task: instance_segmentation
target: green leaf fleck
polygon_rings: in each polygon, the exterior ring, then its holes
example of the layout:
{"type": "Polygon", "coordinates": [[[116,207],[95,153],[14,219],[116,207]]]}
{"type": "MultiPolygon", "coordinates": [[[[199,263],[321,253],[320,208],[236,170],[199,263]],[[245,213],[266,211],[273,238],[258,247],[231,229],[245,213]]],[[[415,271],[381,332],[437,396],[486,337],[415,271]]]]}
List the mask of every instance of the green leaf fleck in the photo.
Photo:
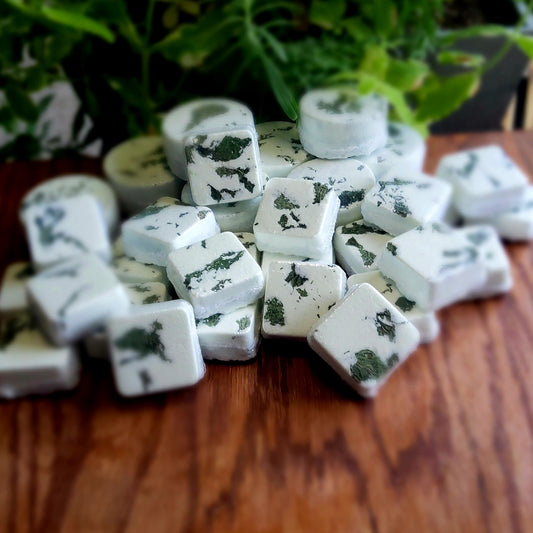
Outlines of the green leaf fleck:
{"type": "Polygon", "coordinates": [[[417,302],[408,299],[404,296],[401,296],[396,300],[395,305],[405,312],[411,311],[415,306],[417,302]]]}
{"type": "Polygon", "coordinates": [[[251,322],[250,318],[249,316],[245,316],[240,319],[236,320],[238,327],[238,331],[240,332],[245,330],[250,326],[251,322]]]}
{"type": "Polygon", "coordinates": [[[314,191],[314,195],[313,204],[319,204],[324,199],[327,194],[331,189],[330,187],[329,187],[325,184],[317,182],[314,182],[313,185],[314,191]]]}
{"type": "Polygon", "coordinates": [[[388,358],[386,363],[381,360],[372,350],[365,349],[355,353],[356,362],[350,366],[350,375],[358,382],[363,382],[372,379],[378,379],[399,362],[399,358],[397,354],[393,354],[388,358]]]}
{"type": "Polygon", "coordinates": [[[277,297],[273,297],[265,301],[266,311],[264,317],[270,324],[274,326],[276,325],[285,326],[284,308],[282,303],[277,297]]]}
{"type": "Polygon", "coordinates": [[[285,282],[289,283],[293,287],[299,287],[305,283],[308,279],[307,277],[300,275],[296,272],[296,267],[295,263],[291,263],[291,270],[289,274],[285,277],[285,282]]]}

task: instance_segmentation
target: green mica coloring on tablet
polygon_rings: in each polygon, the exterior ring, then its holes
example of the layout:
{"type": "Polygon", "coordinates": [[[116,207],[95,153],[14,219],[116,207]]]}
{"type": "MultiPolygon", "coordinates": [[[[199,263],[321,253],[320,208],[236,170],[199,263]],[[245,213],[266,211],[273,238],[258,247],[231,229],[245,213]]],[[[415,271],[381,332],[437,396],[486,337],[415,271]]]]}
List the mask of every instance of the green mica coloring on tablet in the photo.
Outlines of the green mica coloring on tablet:
{"type": "Polygon", "coordinates": [[[393,256],[397,256],[397,246],[389,242],[386,246],[387,249],[393,256]]]}

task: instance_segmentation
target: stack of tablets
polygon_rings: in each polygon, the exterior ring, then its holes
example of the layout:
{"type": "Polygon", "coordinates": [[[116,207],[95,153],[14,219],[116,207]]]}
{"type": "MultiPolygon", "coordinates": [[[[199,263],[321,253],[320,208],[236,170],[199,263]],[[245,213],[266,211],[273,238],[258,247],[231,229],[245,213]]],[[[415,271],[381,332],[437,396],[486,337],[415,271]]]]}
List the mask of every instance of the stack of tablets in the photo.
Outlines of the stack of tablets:
{"type": "Polygon", "coordinates": [[[89,176],[60,177],[43,183],[27,194],[20,209],[32,260],[8,267],[0,291],[0,396],[9,397],[73,388],[79,379],[78,343],[82,340],[88,355],[109,359],[118,391],[125,396],[148,394],[193,385],[205,376],[204,358],[238,363],[256,358],[261,337],[304,340],[359,394],[371,398],[420,342],[431,342],[439,334],[438,310],[455,302],[503,294],[512,287],[509,262],[499,237],[516,240],[533,238],[533,188],[527,186],[527,178],[499,147],[490,146],[446,156],[439,165],[438,178],[422,174],[426,144],[410,126],[387,122],[387,104],[376,94],[362,97],[344,89],[324,89],[305,94],[300,103],[300,123],[272,122],[255,126],[251,111],[244,105],[224,98],[199,99],[179,106],[163,117],[162,137],[142,137],[124,142],[108,154],[103,165],[110,184],[89,176]],[[454,209],[468,225],[455,229],[443,222],[454,209]],[[119,218],[115,193],[127,216],[113,245],[119,218]]]}

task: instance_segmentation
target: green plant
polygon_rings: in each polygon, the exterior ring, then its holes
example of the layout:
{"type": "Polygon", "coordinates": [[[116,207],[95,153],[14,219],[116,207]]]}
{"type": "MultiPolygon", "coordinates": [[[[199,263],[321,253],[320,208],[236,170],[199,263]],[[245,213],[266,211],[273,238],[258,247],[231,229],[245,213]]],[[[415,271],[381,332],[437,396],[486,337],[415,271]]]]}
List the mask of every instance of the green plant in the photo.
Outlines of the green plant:
{"type": "Polygon", "coordinates": [[[479,26],[442,34],[438,23],[446,0],[201,0],[149,0],[130,2],[121,0],[0,0],[0,118],[0,126],[15,138],[0,150],[0,158],[34,156],[39,152],[46,137],[46,125],[36,128],[37,120],[50,99],[34,102],[29,95],[57,80],[69,80],[83,103],[73,126],[72,141],[67,147],[47,146],[52,151],[75,150],[101,136],[107,148],[129,136],[158,130],[161,113],[182,101],[197,96],[219,94],[237,98],[251,105],[258,120],[279,117],[281,109],[292,121],[298,117],[297,100],[306,89],[322,85],[346,84],[361,93],[379,92],[390,101],[392,116],[426,133],[428,124],[449,114],[476,91],[482,76],[513,42],[533,57],[533,38],[500,26],[479,26]],[[504,35],[507,41],[500,55],[491,61],[452,49],[457,38],[474,35],[504,35]],[[435,71],[436,62],[463,65],[465,72],[442,79],[435,71]],[[85,114],[92,118],[93,128],[85,135],[81,134],[85,114]]]}

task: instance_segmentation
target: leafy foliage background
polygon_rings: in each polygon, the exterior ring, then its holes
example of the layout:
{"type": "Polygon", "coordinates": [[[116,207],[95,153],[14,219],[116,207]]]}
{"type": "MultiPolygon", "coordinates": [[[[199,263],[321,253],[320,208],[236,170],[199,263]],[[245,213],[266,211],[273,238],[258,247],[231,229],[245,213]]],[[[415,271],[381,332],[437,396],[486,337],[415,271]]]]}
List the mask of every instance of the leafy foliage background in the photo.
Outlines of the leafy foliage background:
{"type": "Polygon", "coordinates": [[[297,100],[305,90],[322,85],[346,84],[360,93],[379,92],[389,100],[393,116],[425,133],[429,124],[451,113],[477,90],[482,74],[502,57],[513,42],[533,58],[533,40],[518,30],[495,25],[480,26],[444,33],[438,26],[445,0],[138,0],[0,0],[0,127],[16,135],[14,140],[0,149],[0,159],[34,157],[42,150],[47,128],[36,131],[37,120],[50,102],[49,97],[36,102],[29,95],[57,80],[70,80],[82,103],[73,125],[72,138],[68,146],[46,147],[56,153],[79,149],[101,136],[105,149],[131,136],[159,130],[161,113],[192,97],[222,95],[237,98],[251,106],[258,121],[282,117],[283,113],[292,121],[298,118],[297,100]],[[491,60],[453,49],[458,38],[478,35],[507,37],[503,50],[491,60]],[[438,63],[461,65],[465,71],[443,78],[435,71],[438,63]],[[84,116],[88,114],[94,123],[90,131],[83,133],[84,116]]]}

